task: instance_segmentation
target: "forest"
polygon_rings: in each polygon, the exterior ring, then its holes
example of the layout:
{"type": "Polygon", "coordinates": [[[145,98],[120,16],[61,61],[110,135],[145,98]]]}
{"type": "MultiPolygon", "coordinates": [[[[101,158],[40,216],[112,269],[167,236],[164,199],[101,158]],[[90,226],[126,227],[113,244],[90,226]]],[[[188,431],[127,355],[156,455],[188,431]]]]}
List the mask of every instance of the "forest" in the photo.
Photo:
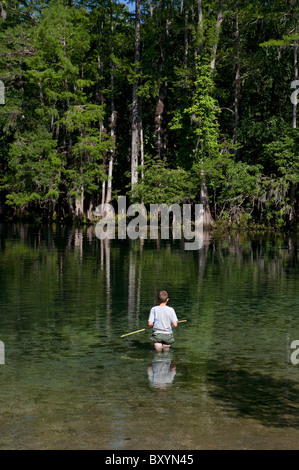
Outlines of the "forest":
{"type": "Polygon", "coordinates": [[[95,219],[97,206],[102,203],[114,204],[120,195],[125,195],[129,202],[140,202],[148,207],[152,204],[204,204],[205,226],[252,228],[256,227],[295,230],[298,225],[299,140],[297,125],[297,95],[299,91],[298,60],[299,33],[298,28],[299,0],[155,0],[137,0],[122,4],[117,0],[0,0],[0,217],[4,220],[22,220],[64,223],[88,223],[95,219]]]}

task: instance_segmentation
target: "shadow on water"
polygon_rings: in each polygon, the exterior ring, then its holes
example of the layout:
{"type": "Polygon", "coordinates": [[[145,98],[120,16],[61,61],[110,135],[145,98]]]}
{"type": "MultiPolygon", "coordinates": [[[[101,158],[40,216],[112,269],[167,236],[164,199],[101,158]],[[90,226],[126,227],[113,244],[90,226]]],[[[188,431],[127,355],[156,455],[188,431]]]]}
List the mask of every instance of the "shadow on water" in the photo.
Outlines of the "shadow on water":
{"type": "Polygon", "coordinates": [[[149,341],[131,340],[128,344],[129,348],[135,348],[138,350],[143,350],[150,351],[151,349],[151,345],[149,341]]]}
{"type": "Polygon", "coordinates": [[[218,364],[217,369],[208,372],[206,377],[209,384],[209,393],[216,401],[220,402],[220,406],[226,411],[236,413],[238,417],[245,418],[250,418],[259,421],[265,426],[284,427],[293,427],[299,429],[298,384],[292,380],[275,378],[269,375],[256,372],[251,372],[244,370],[233,370],[218,364]]]}

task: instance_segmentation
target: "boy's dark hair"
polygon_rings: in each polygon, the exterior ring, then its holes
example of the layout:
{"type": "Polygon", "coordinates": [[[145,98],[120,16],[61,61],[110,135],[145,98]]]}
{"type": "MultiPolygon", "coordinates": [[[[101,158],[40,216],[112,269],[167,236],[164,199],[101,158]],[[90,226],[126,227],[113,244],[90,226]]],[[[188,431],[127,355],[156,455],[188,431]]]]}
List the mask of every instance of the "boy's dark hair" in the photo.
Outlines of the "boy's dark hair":
{"type": "Polygon", "coordinates": [[[158,295],[158,299],[160,303],[165,303],[167,301],[168,297],[168,293],[164,290],[160,291],[158,295]]]}

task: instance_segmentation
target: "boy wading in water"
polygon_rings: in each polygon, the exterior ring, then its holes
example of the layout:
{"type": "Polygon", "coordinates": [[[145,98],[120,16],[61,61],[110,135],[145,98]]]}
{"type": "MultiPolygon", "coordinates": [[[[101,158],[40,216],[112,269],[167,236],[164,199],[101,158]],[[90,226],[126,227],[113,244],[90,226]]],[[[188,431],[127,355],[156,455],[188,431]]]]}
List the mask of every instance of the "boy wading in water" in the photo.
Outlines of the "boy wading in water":
{"type": "Polygon", "coordinates": [[[156,350],[160,352],[163,350],[167,352],[174,341],[174,339],[172,331],[172,327],[177,327],[178,320],[175,312],[172,307],[167,306],[168,299],[168,293],[165,291],[160,291],[158,298],[160,305],[156,306],[151,309],[148,321],[148,325],[153,328],[152,336],[150,338],[156,350]]]}

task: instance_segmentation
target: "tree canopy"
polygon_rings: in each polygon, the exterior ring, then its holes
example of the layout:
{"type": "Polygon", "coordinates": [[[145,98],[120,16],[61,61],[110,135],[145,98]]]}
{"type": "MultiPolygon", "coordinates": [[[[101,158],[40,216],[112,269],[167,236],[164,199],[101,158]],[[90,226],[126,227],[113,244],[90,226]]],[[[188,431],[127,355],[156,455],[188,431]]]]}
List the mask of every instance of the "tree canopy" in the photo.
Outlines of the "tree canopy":
{"type": "Polygon", "coordinates": [[[93,217],[96,206],[102,202],[112,202],[119,195],[126,195],[132,202],[177,204],[201,202],[204,195],[212,219],[235,225],[259,225],[288,228],[296,227],[298,209],[299,143],[296,119],[299,83],[297,54],[299,38],[298,25],[299,0],[274,0],[267,2],[260,0],[160,0],[156,2],[137,0],[128,5],[114,0],[63,0],[33,1],[1,0],[0,5],[0,79],[4,85],[5,99],[0,108],[0,216],[37,216],[45,220],[67,221],[93,217]]]}

